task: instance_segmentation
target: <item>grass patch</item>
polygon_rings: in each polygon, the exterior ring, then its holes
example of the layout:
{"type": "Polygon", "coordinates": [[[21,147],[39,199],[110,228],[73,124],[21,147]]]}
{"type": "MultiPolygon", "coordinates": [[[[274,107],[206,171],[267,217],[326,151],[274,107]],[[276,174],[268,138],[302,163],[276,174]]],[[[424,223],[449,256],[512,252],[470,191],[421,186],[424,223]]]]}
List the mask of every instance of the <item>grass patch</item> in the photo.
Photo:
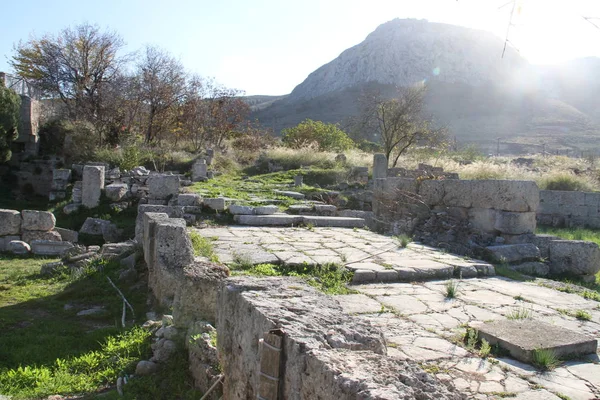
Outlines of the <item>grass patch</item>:
{"type": "Polygon", "coordinates": [[[200,256],[208,258],[211,262],[218,262],[218,256],[214,253],[214,249],[212,244],[212,240],[203,236],[194,230],[190,230],[189,234],[193,249],[196,256],[200,256]]]}
{"type": "Polygon", "coordinates": [[[457,297],[458,296],[459,288],[459,283],[453,280],[451,280],[445,283],[445,297],[448,299],[453,299],[457,297]]]}
{"type": "Polygon", "coordinates": [[[588,312],[584,310],[577,310],[575,313],[575,318],[582,321],[590,321],[592,318],[591,314],[588,312]]]}
{"type": "Polygon", "coordinates": [[[517,309],[513,309],[507,313],[506,318],[510,320],[516,320],[531,319],[533,315],[532,310],[521,307],[517,309]]]}
{"type": "Polygon", "coordinates": [[[549,371],[554,369],[560,365],[560,361],[552,350],[548,349],[535,349],[532,353],[532,364],[544,371],[549,371]]]}
{"type": "Polygon", "coordinates": [[[236,263],[232,267],[233,274],[241,274],[261,276],[290,276],[302,278],[310,285],[327,294],[333,295],[357,293],[346,286],[352,281],[353,273],[338,265],[333,263],[329,263],[321,265],[313,266],[305,264],[292,266],[286,265],[262,264],[247,267],[243,269],[236,269],[236,263]]]}
{"type": "Polygon", "coordinates": [[[393,237],[398,242],[400,247],[402,248],[406,248],[408,244],[412,242],[412,238],[409,236],[405,234],[401,234],[393,237]]]}

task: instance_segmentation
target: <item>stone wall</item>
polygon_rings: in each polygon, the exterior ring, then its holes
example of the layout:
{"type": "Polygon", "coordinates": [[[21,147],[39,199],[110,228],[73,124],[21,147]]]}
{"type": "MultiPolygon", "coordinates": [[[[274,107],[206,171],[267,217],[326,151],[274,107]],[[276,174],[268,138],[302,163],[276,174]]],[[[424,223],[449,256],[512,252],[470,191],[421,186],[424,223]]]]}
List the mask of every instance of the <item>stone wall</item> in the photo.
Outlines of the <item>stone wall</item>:
{"type": "Polygon", "coordinates": [[[562,191],[540,190],[540,203],[537,212],[537,220],[540,225],[545,225],[559,227],[577,227],[600,228],[600,193],[569,191],[562,191]]]}
{"type": "Polygon", "coordinates": [[[539,202],[539,191],[535,182],[525,181],[490,180],[446,180],[399,178],[392,177],[375,181],[373,210],[378,220],[391,222],[397,224],[386,229],[391,231],[398,230],[410,233],[420,223],[430,217],[431,213],[445,213],[462,222],[474,231],[512,239],[516,235],[534,233],[536,226],[536,212],[539,202]]]}

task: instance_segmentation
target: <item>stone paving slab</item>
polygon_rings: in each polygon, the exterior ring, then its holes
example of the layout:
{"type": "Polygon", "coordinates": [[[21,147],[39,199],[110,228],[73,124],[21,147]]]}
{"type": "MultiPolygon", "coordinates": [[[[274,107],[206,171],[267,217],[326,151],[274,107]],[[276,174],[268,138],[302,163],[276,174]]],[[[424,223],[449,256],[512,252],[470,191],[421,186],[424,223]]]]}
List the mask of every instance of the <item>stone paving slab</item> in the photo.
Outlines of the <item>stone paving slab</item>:
{"type": "Polygon", "coordinates": [[[350,312],[367,321],[382,331],[388,345],[388,356],[420,363],[425,370],[434,374],[441,380],[452,384],[469,398],[486,399],[499,399],[501,395],[521,399],[556,399],[566,396],[573,400],[600,398],[600,360],[597,347],[595,355],[564,363],[553,371],[541,372],[534,367],[511,358],[483,359],[474,351],[457,344],[466,332],[465,326],[492,321],[507,321],[506,315],[513,311],[525,309],[531,311],[531,323],[547,322],[556,327],[566,328],[599,339],[600,332],[600,303],[584,299],[580,296],[540,286],[534,282],[518,282],[498,277],[453,280],[458,286],[458,296],[448,300],[445,295],[446,280],[417,283],[388,283],[357,285],[352,287],[371,301],[353,295],[336,297],[344,312],[350,312]],[[580,322],[572,314],[564,311],[587,310],[592,317],[591,321],[580,322]],[[374,301],[380,304],[378,312],[372,312],[378,308],[374,301]]]}
{"type": "MultiPolygon", "coordinates": [[[[306,264],[313,265],[332,263],[342,264],[348,269],[355,272],[354,283],[403,281],[407,282],[423,280],[446,279],[454,276],[465,278],[494,275],[494,267],[490,264],[477,260],[471,260],[416,243],[411,243],[404,249],[396,239],[361,229],[350,229],[334,227],[319,227],[309,228],[229,226],[199,229],[198,233],[212,240],[216,254],[223,263],[231,263],[241,258],[255,265],[262,263],[306,264]]],[[[243,219],[261,217],[284,221],[297,216],[275,215],[266,216],[246,215],[236,216],[239,220],[243,219]]]]}
{"type": "Polygon", "coordinates": [[[597,352],[598,341],[594,338],[576,331],[537,320],[525,319],[522,320],[499,320],[494,322],[472,325],[479,331],[479,338],[487,340],[490,345],[498,344],[509,351],[514,358],[524,362],[532,362],[534,350],[550,350],[559,358],[579,356],[597,352]]]}

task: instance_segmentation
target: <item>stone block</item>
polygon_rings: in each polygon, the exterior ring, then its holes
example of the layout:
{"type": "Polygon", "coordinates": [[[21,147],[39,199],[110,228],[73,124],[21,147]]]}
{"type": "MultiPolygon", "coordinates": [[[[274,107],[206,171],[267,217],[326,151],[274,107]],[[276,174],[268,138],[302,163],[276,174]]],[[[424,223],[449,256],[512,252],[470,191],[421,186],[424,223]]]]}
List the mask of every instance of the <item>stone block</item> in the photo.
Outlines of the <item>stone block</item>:
{"type": "Polygon", "coordinates": [[[101,236],[103,231],[103,227],[112,223],[110,221],[97,218],[87,217],[79,231],[80,234],[93,235],[101,236]]]}
{"type": "Polygon", "coordinates": [[[533,353],[536,349],[551,350],[557,358],[562,358],[582,356],[588,354],[596,354],[598,343],[596,339],[583,333],[572,331],[557,325],[547,323],[537,320],[526,319],[524,320],[500,320],[474,326],[478,331],[479,339],[486,339],[492,346],[496,344],[510,352],[511,356],[520,361],[528,363],[532,362],[533,353]]]}
{"type": "Polygon", "coordinates": [[[375,153],[373,157],[373,179],[387,178],[387,174],[388,162],[387,157],[382,153],[375,153]]]}
{"type": "Polygon", "coordinates": [[[64,200],[66,197],[66,192],[64,191],[58,191],[54,190],[49,192],[49,201],[54,202],[61,201],[59,200],[64,200]]]}
{"type": "Polygon", "coordinates": [[[369,282],[373,282],[377,279],[377,275],[376,271],[370,270],[364,270],[358,269],[360,270],[355,270],[353,276],[352,283],[357,284],[365,283],[369,282]]]}
{"type": "Polygon", "coordinates": [[[228,210],[232,215],[253,215],[254,213],[254,208],[251,206],[232,204],[233,205],[229,205],[228,210]]]}
{"type": "Polygon", "coordinates": [[[337,207],[335,205],[321,204],[315,204],[314,206],[315,212],[319,214],[320,215],[324,215],[331,216],[335,215],[337,211],[337,207]]]}
{"type": "Polygon", "coordinates": [[[77,243],[78,241],[78,232],[76,231],[57,227],[56,226],[55,231],[59,233],[63,241],[65,241],[73,243],[77,243]]]}
{"type": "Polygon", "coordinates": [[[430,180],[429,179],[421,181],[418,191],[422,201],[429,206],[433,206],[442,204],[442,200],[444,197],[444,181],[436,180],[430,180]]]}
{"type": "Polygon", "coordinates": [[[14,210],[0,209],[0,236],[13,235],[20,235],[22,221],[21,214],[19,211],[14,210]]]}
{"type": "Polygon", "coordinates": [[[55,180],[70,181],[72,172],[70,169],[54,169],[53,172],[53,180],[55,180]]]}
{"type": "Polygon", "coordinates": [[[361,218],[343,217],[314,216],[302,216],[302,222],[306,225],[312,225],[316,227],[333,227],[356,228],[361,228],[365,226],[365,220],[361,218]]]}
{"type": "Polygon", "coordinates": [[[56,231],[36,231],[22,230],[21,240],[30,243],[35,240],[52,241],[58,242],[62,241],[61,235],[56,231]]]}
{"type": "Polygon", "coordinates": [[[113,183],[105,187],[105,194],[108,199],[114,202],[118,202],[126,196],[128,189],[128,185],[123,183],[113,183]]]}
{"type": "Polygon", "coordinates": [[[203,201],[202,197],[198,194],[194,193],[186,193],[184,194],[179,194],[177,200],[177,205],[180,206],[202,206],[203,202],[203,201]]]}
{"type": "Polygon", "coordinates": [[[29,254],[31,250],[29,244],[23,241],[15,240],[9,242],[8,247],[8,251],[12,252],[14,254],[20,255],[29,254]]]}
{"type": "Polygon", "coordinates": [[[470,208],[469,211],[469,220],[471,224],[472,229],[478,231],[490,233],[495,231],[496,217],[497,211],[492,209],[482,208],[470,208]]]}
{"type": "Polygon", "coordinates": [[[500,232],[506,234],[517,235],[527,233],[534,233],[536,226],[536,216],[535,212],[519,212],[497,211],[495,221],[494,228],[500,232]]]}
{"type": "Polygon", "coordinates": [[[21,212],[22,218],[22,225],[21,227],[23,230],[48,231],[52,230],[55,227],[56,219],[54,215],[51,212],[45,211],[24,210],[21,212]]]}
{"type": "Polygon", "coordinates": [[[192,181],[195,182],[203,181],[207,179],[207,167],[206,160],[204,159],[197,159],[192,166],[192,181]]]}
{"type": "Polygon", "coordinates": [[[148,178],[147,183],[149,190],[149,199],[169,199],[173,197],[178,195],[179,191],[180,184],[180,180],[179,176],[175,175],[152,175],[148,178]]]}
{"type": "Polygon", "coordinates": [[[382,270],[376,271],[376,280],[380,282],[393,282],[398,281],[398,272],[392,269],[385,269],[387,270],[382,270]]]}
{"type": "Polygon", "coordinates": [[[30,242],[31,250],[33,254],[47,256],[61,256],[65,254],[68,250],[74,247],[72,243],[64,241],[59,242],[55,241],[43,240],[34,240],[30,242]]]}
{"type": "Polygon", "coordinates": [[[303,216],[298,216],[282,214],[276,214],[274,215],[235,215],[234,220],[238,223],[242,225],[265,226],[288,226],[301,224],[303,220],[303,216]]]}
{"type": "Polygon", "coordinates": [[[288,197],[301,200],[305,198],[305,195],[301,193],[292,191],[288,191],[274,190],[273,192],[274,194],[286,197],[288,197]]]}
{"type": "Polygon", "coordinates": [[[592,206],[596,208],[598,208],[599,205],[600,207],[600,193],[592,192],[585,192],[584,195],[584,204],[587,206],[592,206]]]}
{"type": "Polygon", "coordinates": [[[225,199],[223,198],[205,198],[204,201],[204,206],[216,211],[224,211],[226,208],[225,199]]]}
{"type": "Polygon", "coordinates": [[[166,220],[170,217],[166,213],[148,212],[141,213],[142,221],[142,227],[140,235],[142,237],[137,241],[142,245],[144,253],[144,260],[147,266],[151,269],[154,267],[154,258],[153,260],[155,241],[155,231],[156,223],[161,220],[166,220]]]}
{"type": "Polygon", "coordinates": [[[551,273],[556,274],[567,273],[575,275],[595,275],[600,269],[600,248],[596,243],[585,241],[553,240],[549,242],[549,255],[550,269],[551,273]]]}
{"type": "Polygon", "coordinates": [[[550,270],[548,265],[541,262],[531,261],[520,264],[510,266],[510,268],[516,271],[527,275],[538,276],[547,276],[550,270]]]}
{"type": "Polygon", "coordinates": [[[152,205],[167,206],[169,203],[169,201],[165,199],[147,199],[147,204],[152,205]]]}
{"type": "Polygon", "coordinates": [[[298,175],[294,176],[294,186],[299,187],[303,185],[303,175],[298,175]]]}
{"type": "Polygon", "coordinates": [[[171,218],[182,218],[184,214],[184,207],[176,206],[152,205],[146,204],[142,204],[138,206],[138,212],[136,220],[135,237],[138,243],[142,243],[143,237],[143,215],[146,213],[163,213],[167,214],[171,218]]]}
{"type": "Polygon", "coordinates": [[[64,207],[63,208],[63,212],[67,215],[69,215],[78,212],[81,206],[81,204],[70,203],[72,204],[68,204],[64,207]]]}
{"type": "Polygon", "coordinates": [[[534,244],[529,243],[525,244],[502,245],[485,247],[487,254],[491,257],[494,262],[520,263],[526,261],[534,261],[540,259],[540,251],[534,244]]]}
{"type": "Polygon", "coordinates": [[[186,222],[182,219],[170,219],[166,220],[160,220],[156,222],[155,239],[155,253],[154,260],[158,268],[168,270],[181,269],[192,264],[194,260],[194,252],[191,241],[186,230],[186,222]]]}
{"type": "Polygon", "coordinates": [[[558,191],[559,199],[559,203],[561,206],[565,206],[569,207],[585,205],[585,193],[577,191],[558,191]]]}
{"type": "MultiPolygon", "coordinates": [[[[471,207],[474,200],[472,193],[473,181],[453,180],[449,181],[444,181],[443,188],[444,186],[444,196],[442,200],[443,205],[451,207],[465,207],[467,208],[471,207]]],[[[487,207],[479,207],[483,209],[487,207]]]]}
{"type": "Polygon", "coordinates": [[[288,212],[295,214],[304,214],[309,213],[313,211],[314,207],[313,205],[301,204],[296,204],[294,205],[290,205],[288,208],[288,212]]]}
{"type": "Polygon", "coordinates": [[[532,181],[489,180],[472,181],[472,206],[478,208],[493,208],[498,210],[518,212],[535,212],[539,206],[540,200],[539,190],[536,183],[532,181]]]}
{"type": "Polygon", "coordinates": [[[275,214],[279,212],[279,210],[278,206],[274,205],[268,205],[264,206],[255,207],[253,212],[257,215],[270,215],[275,214]]]}
{"type": "Polygon", "coordinates": [[[81,194],[81,199],[82,205],[88,208],[93,208],[98,207],[102,191],[104,188],[105,170],[103,166],[96,166],[86,165],[83,170],[83,176],[81,194]]]}

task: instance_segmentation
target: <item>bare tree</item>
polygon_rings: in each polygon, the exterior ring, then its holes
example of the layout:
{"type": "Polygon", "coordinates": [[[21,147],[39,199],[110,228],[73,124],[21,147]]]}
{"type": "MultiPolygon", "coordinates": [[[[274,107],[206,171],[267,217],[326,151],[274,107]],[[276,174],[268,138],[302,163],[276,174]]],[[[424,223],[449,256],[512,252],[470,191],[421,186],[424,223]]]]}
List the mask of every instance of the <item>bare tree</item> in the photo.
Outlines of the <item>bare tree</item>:
{"type": "Polygon", "coordinates": [[[431,145],[440,143],[445,135],[445,128],[432,128],[432,122],[428,119],[423,117],[424,106],[425,86],[416,86],[398,89],[396,98],[384,99],[380,92],[368,92],[363,94],[360,100],[361,114],[354,123],[357,130],[374,135],[380,140],[389,164],[393,157],[392,167],[396,166],[400,156],[412,146],[421,145],[431,145]]]}
{"type": "Polygon", "coordinates": [[[40,39],[33,38],[24,43],[20,42],[14,49],[15,53],[11,62],[16,74],[40,90],[47,97],[58,98],[62,101],[70,117],[74,119],[82,118],[93,121],[100,117],[104,96],[103,92],[106,85],[114,80],[127,57],[120,57],[118,53],[124,45],[122,38],[114,32],[101,32],[97,26],[85,24],[65,29],[55,36],[47,34],[40,39]]]}
{"type": "Polygon", "coordinates": [[[187,85],[186,79],[187,77],[182,64],[166,52],[155,47],[147,46],[138,67],[138,74],[140,95],[142,102],[146,109],[145,140],[148,144],[156,139],[160,141],[165,134],[169,132],[176,117],[174,111],[179,103],[185,97],[187,85]]]}

